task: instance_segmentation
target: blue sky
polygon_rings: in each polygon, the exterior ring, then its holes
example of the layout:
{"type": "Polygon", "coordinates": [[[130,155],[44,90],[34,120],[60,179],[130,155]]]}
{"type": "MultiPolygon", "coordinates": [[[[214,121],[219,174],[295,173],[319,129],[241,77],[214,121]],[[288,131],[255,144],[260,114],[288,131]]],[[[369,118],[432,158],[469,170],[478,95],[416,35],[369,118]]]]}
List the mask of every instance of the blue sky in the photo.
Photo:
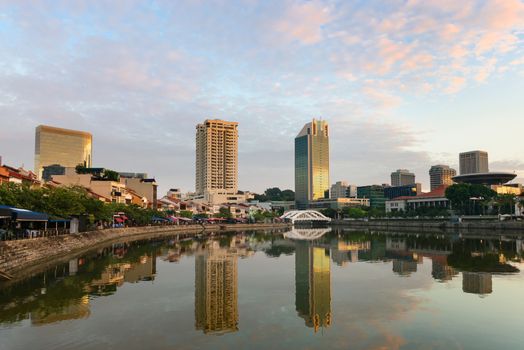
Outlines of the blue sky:
{"type": "Polygon", "coordinates": [[[358,185],[389,182],[389,173],[398,168],[410,168],[427,189],[430,165],[442,162],[457,167],[459,151],[478,149],[489,151],[492,170],[515,171],[524,178],[524,160],[521,150],[524,112],[524,2],[519,0],[288,1],[0,1],[0,153],[7,164],[33,166],[34,129],[39,123],[90,131],[94,136],[94,164],[122,171],[148,172],[160,182],[162,191],[174,186],[191,191],[194,187],[194,126],[208,117],[239,121],[239,180],[241,189],[259,191],[271,186],[293,189],[293,140],[303,125],[314,117],[324,117],[331,125],[331,181],[345,180],[358,185]]]}

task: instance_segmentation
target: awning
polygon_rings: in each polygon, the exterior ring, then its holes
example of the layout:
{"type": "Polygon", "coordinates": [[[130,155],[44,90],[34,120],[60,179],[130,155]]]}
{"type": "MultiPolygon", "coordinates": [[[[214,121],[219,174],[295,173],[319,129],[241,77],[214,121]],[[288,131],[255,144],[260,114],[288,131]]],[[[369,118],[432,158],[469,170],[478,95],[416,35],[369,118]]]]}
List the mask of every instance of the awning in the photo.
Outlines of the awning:
{"type": "Polygon", "coordinates": [[[123,219],[119,217],[115,217],[114,220],[118,223],[122,223],[125,221],[123,219]]]}
{"type": "Polygon", "coordinates": [[[67,223],[71,221],[72,220],[66,219],[51,219],[50,218],[49,223],[67,223]]]}
{"type": "Polygon", "coordinates": [[[0,217],[11,217],[12,220],[17,221],[48,221],[49,217],[46,213],[34,212],[29,210],[23,209],[4,206],[0,206],[0,217]]]}
{"type": "Polygon", "coordinates": [[[121,218],[124,220],[129,220],[127,216],[123,215],[121,215],[121,218]]]}

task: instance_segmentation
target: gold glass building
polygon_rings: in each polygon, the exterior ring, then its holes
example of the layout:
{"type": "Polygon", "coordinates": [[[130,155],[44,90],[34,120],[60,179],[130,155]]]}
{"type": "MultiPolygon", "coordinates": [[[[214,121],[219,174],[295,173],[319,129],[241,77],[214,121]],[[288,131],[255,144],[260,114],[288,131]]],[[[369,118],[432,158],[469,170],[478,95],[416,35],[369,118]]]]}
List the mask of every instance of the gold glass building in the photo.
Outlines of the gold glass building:
{"type": "Polygon", "coordinates": [[[195,326],[197,330],[201,330],[205,333],[215,333],[220,334],[238,331],[238,279],[237,256],[233,253],[221,248],[210,248],[205,251],[195,254],[195,326]]]}
{"type": "Polygon", "coordinates": [[[331,324],[330,254],[329,250],[321,247],[315,247],[306,241],[297,241],[295,255],[295,266],[296,310],[299,316],[305,320],[306,327],[313,327],[316,333],[320,327],[328,328],[331,324]]]}
{"type": "Polygon", "coordinates": [[[87,132],[65,129],[43,125],[39,125],[36,129],[35,136],[35,164],[34,171],[40,180],[42,177],[43,167],[55,164],[58,164],[64,167],[75,167],[79,164],[83,164],[87,167],[92,167],[92,135],[87,132]]]}
{"type": "Polygon", "coordinates": [[[312,123],[307,123],[302,129],[295,139],[295,197],[297,209],[305,209],[308,205],[309,201],[324,198],[325,194],[329,189],[329,138],[328,125],[326,121],[313,119],[312,123]]]}
{"type": "Polygon", "coordinates": [[[207,191],[221,190],[230,193],[238,193],[238,123],[214,119],[212,120],[205,120],[205,122],[196,126],[196,190],[197,194],[203,194],[207,191]]]}

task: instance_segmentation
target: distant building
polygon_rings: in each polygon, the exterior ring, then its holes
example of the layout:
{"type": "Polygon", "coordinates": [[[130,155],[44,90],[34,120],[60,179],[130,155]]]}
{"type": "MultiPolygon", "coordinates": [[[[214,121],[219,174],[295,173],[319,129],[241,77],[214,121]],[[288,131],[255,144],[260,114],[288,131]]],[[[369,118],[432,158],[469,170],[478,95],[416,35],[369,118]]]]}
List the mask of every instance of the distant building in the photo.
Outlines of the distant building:
{"type": "Polygon", "coordinates": [[[415,184],[400,186],[385,187],[384,190],[384,196],[388,199],[392,199],[397,197],[406,196],[416,196],[422,192],[421,189],[421,183],[417,183],[415,184]]]}
{"type": "Polygon", "coordinates": [[[357,198],[364,198],[369,199],[371,208],[381,209],[385,209],[385,204],[386,198],[384,194],[384,186],[378,185],[372,185],[368,186],[361,186],[357,187],[357,198]]]}
{"type": "Polygon", "coordinates": [[[452,177],[456,176],[456,170],[451,168],[447,165],[435,165],[430,168],[429,172],[430,180],[430,186],[431,192],[442,185],[451,186],[453,183],[452,177]]]}
{"type": "Polygon", "coordinates": [[[58,164],[54,164],[52,165],[44,166],[43,169],[42,175],[42,179],[45,181],[51,181],[53,175],[64,175],[66,170],[66,168],[58,164]]]}
{"type": "Polygon", "coordinates": [[[476,151],[464,152],[459,154],[459,165],[460,175],[472,174],[481,173],[489,173],[488,157],[488,153],[484,151],[476,151]]]}
{"type": "Polygon", "coordinates": [[[74,170],[74,168],[66,168],[65,175],[53,175],[52,178],[53,183],[58,186],[83,186],[101,198],[114,203],[128,204],[132,204],[132,196],[128,195],[125,184],[118,181],[101,180],[92,174],[77,174],[74,170]]]}
{"type": "Polygon", "coordinates": [[[151,178],[152,179],[134,178],[124,178],[123,181],[126,187],[132,190],[141,196],[147,198],[148,203],[150,203],[153,209],[157,209],[157,190],[158,186],[155,179],[151,178]]]}
{"type": "Polygon", "coordinates": [[[271,201],[271,206],[272,210],[279,210],[285,212],[285,211],[294,210],[295,208],[295,201],[271,201]]]}
{"type": "Polygon", "coordinates": [[[399,169],[394,172],[391,173],[391,186],[401,186],[410,185],[415,183],[415,174],[406,169],[399,169]]]}
{"type": "Polygon", "coordinates": [[[416,196],[404,196],[398,197],[385,201],[385,205],[386,213],[402,211],[413,211],[421,207],[440,208],[444,209],[449,208],[450,204],[448,199],[446,198],[445,193],[447,186],[444,185],[428,193],[422,193],[416,196]]]}
{"type": "Polygon", "coordinates": [[[336,198],[353,198],[357,196],[357,188],[355,185],[351,185],[349,184],[345,181],[339,181],[332,185],[331,184],[331,188],[329,192],[330,194],[329,198],[335,199],[336,198]]]}
{"type": "Polygon", "coordinates": [[[55,164],[59,164],[64,167],[75,167],[80,164],[88,167],[92,167],[92,135],[87,132],[65,129],[42,125],[36,127],[35,138],[35,166],[34,171],[38,178],[42,179],[43,167],[55,164]]]}
{"type": "Polygon", "coordinates": [[[498,185],[493,185],[492,184],[491,189],[497,192],[497,194],[502,195],[506,195],[508,194],[518,196],[522,195],[524,193],[522,184],[518,183],[510,183],[512,184],[498,185]]]}
{"type": "Polygon", "coordinates": [[[325,193],[329,188],[329,136],[328,125],[326,121],[313,119],[313,121],[304,125],[302,129],[295,139],[295,194],[296,208],[301,209],[305,209],[310,201],[326,197],[325,193]]]}
{"type": "Polygon", "coordinates": [[[177,199],[182,199],[182,193],[180,189],[178,188],[172,188],[167,192],[167,196],[168,198],[177,199]]]}
{"type": "Polygon", "coordinates": [[[337,210],[349,207],[370,207],[370,200],[366,198],[322,198],[309,202],[309,209],[324,209],[329,208],[337,210]]]}
{"type": "Polygon", "coordinates": [[[221,191],[236,194],[238,190],[238,123],[215,119],[209,119],[196,126],[196,190],[197,194],[202,195],[207,191],[221,191]]]}
{"type": "Polygon", "coordinates": [[[0,184],[9,182],[9,178],[10,178],[9,174],[9,170],[7,168],[3,167],[2,161],[2,157],[0,155],[0,184]]]}
{"type": "Polygon", "coordinates": [[[121,178],[134,178],[143,179],[147,179],[148,177],[147,173],[143,173],[127,172],[118,172],[121,178]]]}

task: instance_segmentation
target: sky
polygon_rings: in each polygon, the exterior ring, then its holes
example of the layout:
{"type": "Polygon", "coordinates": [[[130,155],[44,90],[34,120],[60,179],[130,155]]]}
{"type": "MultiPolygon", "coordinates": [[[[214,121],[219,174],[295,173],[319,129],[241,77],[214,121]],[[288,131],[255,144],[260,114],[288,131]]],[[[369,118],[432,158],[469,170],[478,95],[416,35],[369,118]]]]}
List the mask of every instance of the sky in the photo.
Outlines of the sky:
{"type": "Polygon", "coordinates": [[[458,152],[480,149],[489,152],[490,170],[511,171],[524,179],[524,157],[522,150],[524,111],[524,0],[404,0],[320,1],[256,0],[98,1],[60,1],[0,0],[0,154],[7,165],[33,167],[35,126],[43,124],[92,132],[93,136],[93,165],[121,171],[146,172],[158,180],[161,192],[171,188],[194,191],[195,125],[211,117],[239,122],[239,189],[260,192],[269,187],[294,188],[294,137],[311,118],[324,118],[330,125],[331,182],[344,180],[357,185],[389,183],[391,171],[404,167],[414,172],[425,190],[429,188],[429,166],[442,163],[458,168],[458,152]]]}

